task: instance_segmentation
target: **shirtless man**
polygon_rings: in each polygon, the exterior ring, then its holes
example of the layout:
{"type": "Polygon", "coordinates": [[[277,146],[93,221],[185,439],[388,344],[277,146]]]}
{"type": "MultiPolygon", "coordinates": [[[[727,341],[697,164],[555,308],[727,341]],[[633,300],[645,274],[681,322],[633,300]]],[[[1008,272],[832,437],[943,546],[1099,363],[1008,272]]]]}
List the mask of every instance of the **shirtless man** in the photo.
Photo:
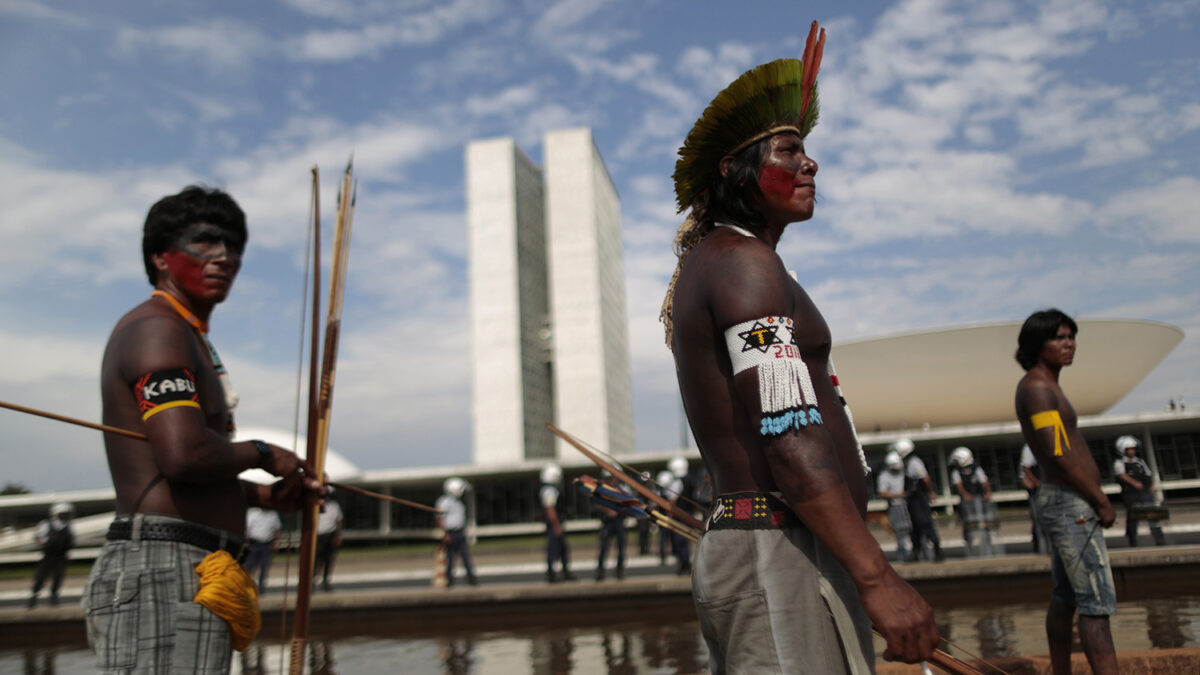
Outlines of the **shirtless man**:
{"type": "Polygon", "coordinates": [[[1116,610],[1115,592],[1102,527],[1110,527],[1116,519],[1115,510],[1101,488],[1100,473],[1086,441],[1077,428],[1077,415],[1059,385],[1060,370],[1073,362],[1076,344],[1077,323],[1056,308],[1032,313],[1020,330],[1016,359],[1027,372],[1017,386],[1015,405],[1024,438],[1033,452],[1041,471],[1041,482],[1036,493],[1039,523],[1050,546],[1052,558],[1053,593],[1045,622],[1054,674],[1071,673],[1072,621],[1077,610],[1080,643],[1094,673],[1100,675],[1117,674],[1117,664],[1108,619],[1116,610]]]}
{"type": "MultiPolygon", "coordinates": [[[[233,430],[232,406],[237,403],[220,360],[207,338],[207,322],[214,307],[226,298],[239,270],[247,237],[244,214],[232,198],[221,191],[192,186],[153,205],[142,232],[144,263],[155,293],[120,319],[110,337],[103,360],[101,379],[104,424],[148,434],[149,442],[111,433],[105,435],[106,452],[116,495],[116,517],[87,582],[83,599],[89,639],[103,672],[228,672],[232,647],[246,638],[230,629],[244,615],[224,619],[193,600],[201,586],[196,565],[209,560],[229,561],[216,553],[225,551],[235,559],[241,550],[247,506],[295,511],[310,491],[322,491],[308,464],[289,451],[260,441],[230,442],[233,430]],[[239,472],[257,467],[284,478],[270,487],[238,480],[239,472]]],[[[234,577],[239,569],[235,564],[224,577],[234,577]]]]}
{"type": "Polygon", "coordinates": [[[815,109],[788,109],[789,87],[801,87],[801,62],[787,59],[762,65],[743,75],[710,105],[681,148],[675,176],[680,209],[693,209],[676,238],[681,261],[662,310],[688,419],[718,496],[694,561],[693,590],[713,673],[873,672],[872,623],[888,641],[884,658],[914,662],[929,658],[939,639],[929,605],[894,572],[866,525],[865,463],[829,363],[831,332],[814,304],[788,271],[774,249],[790,223],[809,219],[814,211],[816,162],[806,155],[803,139],[814,122],[815,109]],[[737,98],[761,82],[780,82],[774,96],[754,91],[748,100],[729,103],[733,110],[761,109],[756,118],[775,120],[759,128],[745,128],[746,114],[724,114],[717,103],[728,93],[737,98]]]}

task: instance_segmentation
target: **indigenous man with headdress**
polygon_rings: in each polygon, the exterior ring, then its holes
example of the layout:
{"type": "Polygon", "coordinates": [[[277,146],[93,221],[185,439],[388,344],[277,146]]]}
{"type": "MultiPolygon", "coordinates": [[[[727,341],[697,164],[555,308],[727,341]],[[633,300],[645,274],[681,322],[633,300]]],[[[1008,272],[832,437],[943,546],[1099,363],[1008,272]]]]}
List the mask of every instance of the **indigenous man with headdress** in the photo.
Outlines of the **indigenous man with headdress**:
{"type": "Polygon", "coordinates": [[[208,319],[215,306],[226,299],[240,267],[247,236],[244,213],[232,198],[222,191],[193,186],[157,202],[149,211],[143,230],[143,260],[154,294],[118,320],[106,346],[101,375],[104,424],[147,434],[148,441],[106,432],[106,453],[116,493],[116,515],[85,587],[83,601],[89,639],[102,672],[141,673],[228,673],[232,648],[245,649],[260,627],[255,583],[235,561],[242,547],[247,506],[293,511],[302,505],[306,492],[323,490],[307,463],[288,450],[259,441],[232,442],[234,395],[227,374],[208,337],[208,319]],[[284,479],[269,487],[238,480],[241,471],[257,467],[284,479]]]}
{"type": "Polygon", "coordinates": [[[743,73],[713,100],[684,141],[674,176],[679,209],[692,211],[675,238],[679,261],[662,313],[690,425],[718,496],[694,561],[693,590],[713,672],[796,673],[873,672],[872,622],[888,642],[884,657],[912,662],[929,658],[939,639],[929,605],[895,573],[866,525],[866,464],[829,359],[831,332],[817,309],[774,251],[788,224],[809,219],[814,210],[816,162],[806,155],[803,141],[818,119],[815,80],[824,39],[814,22],[803,61],[782,58],[743,73]]]}

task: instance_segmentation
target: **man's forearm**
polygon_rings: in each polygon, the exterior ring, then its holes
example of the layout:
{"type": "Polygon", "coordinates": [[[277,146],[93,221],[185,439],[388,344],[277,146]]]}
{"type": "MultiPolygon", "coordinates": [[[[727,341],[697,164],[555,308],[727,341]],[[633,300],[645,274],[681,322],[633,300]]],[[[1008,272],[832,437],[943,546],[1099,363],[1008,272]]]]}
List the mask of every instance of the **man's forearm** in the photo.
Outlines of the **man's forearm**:
{"type": "Polygon", "coordinates": [[[795,513],[843,566],[857,585],[870,585],[882,577],[888,568],[885,556],[863,520],[845,482],[834,449],[820,442],[797,445],[795,439],[780,440],[769,445],[765,452],[778,486],[795,513]]]}
{"type": "Polygon", "coordinates": [[[196,442],[189,444],[172,443],[164,439],[162,443],[152,435],[151,443],[156,449],[156,460],[166,477],[172,480],[190,483],[219,482],[236,478],[242,471],[260,467],[261,455],[253,444],[248,441],[233,443],[206,429],[196,442]]]}
{"type": "Polygon", "coordinates": [[[858,514],[858,510],[844,485],[830,486],[830,488],[800,503],[793,503],[792,508],[797,515],[843,566],[857,586],[861,587],[877,583],[887,571],[888,563],[878,543],[868,530],[865,523],[858,514]]]}

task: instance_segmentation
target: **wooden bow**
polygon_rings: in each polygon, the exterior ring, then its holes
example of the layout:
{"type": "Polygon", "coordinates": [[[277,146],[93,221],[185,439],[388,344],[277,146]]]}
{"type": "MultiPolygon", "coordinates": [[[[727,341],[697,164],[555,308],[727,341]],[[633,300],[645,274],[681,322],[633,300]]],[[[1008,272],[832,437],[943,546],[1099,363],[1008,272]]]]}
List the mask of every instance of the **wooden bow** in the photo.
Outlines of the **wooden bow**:
{"type": "Polygon", "coordinates": [[[703,531],[703,523],[697,519],[690,513],[682,509],[646,487],[629,475],[601,459],[598,454],[589,449],[579,440],[546,421],[545,425],[547,429],[570,444],[591,460],[601,468],[607,471],[617,479],[623,482],[658,506],[664,512],[685,525],[698,531],[703,531]]]}
{"type": "MultiPolygon", "coordinates": [[[[312,194],[314,219],[313,253],[314,257],[313,319],[309,391],[309,410],[307,436],[307,458],[318,479],[323,479],[326,450],[328,439],[345,282],[352,217],[356,199],[356,183],[353,179],[353,162],[352,157],[344,172],[338,195],[338,208],[335,226],[328,307],[325,324],[319,383],[316,376],[320,330],[316,320],[319,315],[320,273],[319,183],[318,170],[314,166],[312,194]]],[[[317,537],[316,526],[320,507],[315,495],[310,497],[302,513],[302,531],[299,552],[297,598],[290,649],[289,674],[296,675],[303,674],[317,537]]]]}

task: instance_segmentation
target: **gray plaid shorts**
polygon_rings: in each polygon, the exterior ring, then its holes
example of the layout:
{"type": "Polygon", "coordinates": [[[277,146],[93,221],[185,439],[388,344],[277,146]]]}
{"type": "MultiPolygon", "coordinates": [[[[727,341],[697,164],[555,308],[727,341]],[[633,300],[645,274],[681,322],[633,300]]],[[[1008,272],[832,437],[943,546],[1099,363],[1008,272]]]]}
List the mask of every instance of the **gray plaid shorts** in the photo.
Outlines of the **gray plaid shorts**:
{"type": "MultiPolygon", "coordinates": [[[[96,655],[98,668],[104,673],[229,673],[232,653],[230,629],[225,621],[192,600],[199,588],[199,575],[193,570],[210,552],[195,546],[169,541],[106,541],[84,588],[82,603],[86,618],[88,641],[96,655]]],[[[144,515],[144,522],[181,522],[177,518],[144,515]]]]}

